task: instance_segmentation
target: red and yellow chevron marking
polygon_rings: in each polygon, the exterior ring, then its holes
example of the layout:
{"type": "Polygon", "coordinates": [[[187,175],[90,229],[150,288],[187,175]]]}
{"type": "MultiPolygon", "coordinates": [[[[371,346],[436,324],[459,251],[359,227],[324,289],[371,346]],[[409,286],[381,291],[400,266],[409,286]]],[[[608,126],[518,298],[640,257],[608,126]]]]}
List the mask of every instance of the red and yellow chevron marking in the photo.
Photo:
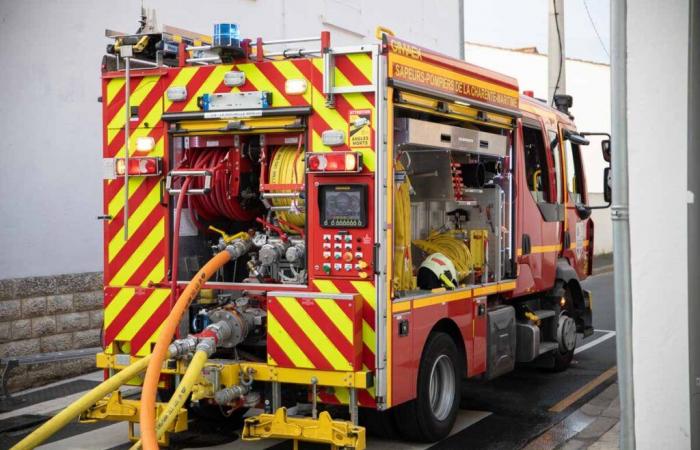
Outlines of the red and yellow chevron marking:
{"type": "MultiPolygon", "coordinates": [[[[376,351],[376,290],[374,284],[369,281],[327,280],[313,280],[314,285],[323,293],[358,293],[363,299],[362,312],[362,370],[374,371],[376,367],[375,355],[376,351]]],[[[321,389],[318,396],[319,401],[332,404],[349,404],[349,392],[347,388],[337,388],[321,389]]],[[[375,387],[358,391],[358,399],[361,406],[376,407],[375,394],[375,387]]]]}
{"type": "Polygon", "coordinates": [[[107,353],[118,353],[127,352],[133,355],[143,356],[151,352],[151,345],[156,339],[161,326],[169,312],[169,289],[117,288],[106,287],[104,298],[104,341],[107,353]]]}
{"type": "Polygon", "coordinates": [[[361,340],[361,312],[362,302],[356,299],[346,300],[319,297],[314,299],[280,296],[268,298],[268,363],[284,367],[342,371],[358,370],[360,366],[361,340]]]}
{"type": "MultiPolygon", "coordinates": [[[[143,286],[164,281],[167,249],[165,235],[167,208],[161,204],[163,195],[160,180],[146,177],[129,177],[129,206],[128,239],[124,239],[124,216],[125,194],[124,180],[120,178],[104,181],[104,211],[112,218],[105,223],[104,234],[105,282],[106,286],[143,286]]],[[[138,107],[138,120],[130,120],[130,156],[164,156],[164,143],[162,122],[164,74],[132,77],[130,105],[138,107]],[[154,137],[156,144],[153,150],[146,154],[137,155],[136,146],[137,138],[146,136],[154,137]]],[[[103,90],[105,131],[104,136],[104,158],[124,156],[124,125],[125,121],[124,78],[105,79],[103,90]]]]}
{"type": "MultiPolygon", "coordinates": [[[[350,110],[367,109],[372,111],[372,130],[376,129],[375,99],[373,93],[356,93],[336,95],[336,104],[334,108],[327,107],[322,92],[323,68],[321,59],[298,59],[228,65],[218,65],[137,72],[130,80],[130,105],[138,108],[138,116],[130,120],[129,156],[153,156],[167,158],[165,128],[161,119],[164,112],[198,111],[197,98],[205,93],[256,91],[272,91],[273,107],[312,105],[314,111],[309,122],[310,129],[311,151],[332,151],[321,143],[321,135],[325,130],[334,129],[347,130],[350,110]],[[288,95],[284,93],[284,84],[287,79],[306,79],[309,87],[303,95],[288,95]],[[239,87],[228,87],[223,82],[224,73],[232,70],[243,71],[246,76],[246,83],[239,87]],[[170,86],[185,86],[190,100],[183,102],[171,102],[164,94],[170,86]],[[146,154],[138,154],[136,148],[138,138],[148,136],[155,140],[155,148],[146,154]]],[[[159,179],[144,177],[129,177],[128,238],[124,238],[125,187],[123,179],[104,180],[104,211],[112,218],[104,223],[104,249],[105,283],[109,288],[123,286],[144,287],[165,281],[168,261],[167,228],[169,224],[167,203],[169,199],[163,194],[159,179]]],[[[109,158],[124,156],[125,92],[125,79],[117,77],[105,77],[103,84],[103,157],[109,158]]],[[[370,53],[336,56],[335,78],[337,86],[366,85],[373,83],[372,62],[370,53]]],[[[374,369],[374,298],[370,301],[363,294],[364,302],[362,328],[361,361],[364,367],[374,369]]],[[[373,131],[370,148],[352,148],[363,153],[363,163],[368,170],[375,171],[374,135],[373,131]]],[[[347,144],[333,149],[349,150],[347,144]]]]}

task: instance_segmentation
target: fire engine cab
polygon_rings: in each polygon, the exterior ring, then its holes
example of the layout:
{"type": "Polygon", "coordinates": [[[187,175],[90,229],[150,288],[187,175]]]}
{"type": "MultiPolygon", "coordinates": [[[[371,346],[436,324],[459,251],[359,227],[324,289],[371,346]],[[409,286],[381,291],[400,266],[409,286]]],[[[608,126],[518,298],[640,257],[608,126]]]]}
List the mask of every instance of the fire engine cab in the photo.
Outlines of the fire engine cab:
{"type": "Polygon", "coordinates": [[[579,283],[591,273],[594,231],[582,159],[586,137],[577,131],[568,109],[572,98],[557,97],[557,108],[519,92],[517,80],[396,38],[390,31],[379,27],[375,44],[333,47],[329,33],[297,40],[240,39],[235,24],[217,24],[213,38],[169,27],[143,27],[135,34],[107,33],[114,39],[103,62],[102,91],[104,179],[104,350],[96,360],[106,377],[129,376],[128,383],[143,385],[141,400],[123,399],[117,389],[82,414],[84,420],[128,420],[131,439],[150,449],[201,420],[243,420],[242,439],[286,438],[352,448],[365,448],[365,426],[381,431],[394,427],[407,439],[435,441],[447,436],[455,422],[462,382],[468,378],[489,380],[512,371],[518,363],[533,363],[564,371],[572,360],[578,334],[591,335],[591,298],[579,283]]]}

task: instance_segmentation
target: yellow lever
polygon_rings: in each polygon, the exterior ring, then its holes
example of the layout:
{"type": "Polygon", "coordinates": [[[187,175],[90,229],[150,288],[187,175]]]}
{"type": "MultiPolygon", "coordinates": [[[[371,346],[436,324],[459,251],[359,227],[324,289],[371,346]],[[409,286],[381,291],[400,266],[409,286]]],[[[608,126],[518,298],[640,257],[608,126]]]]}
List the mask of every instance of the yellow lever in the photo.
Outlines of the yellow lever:
{"type": "Polygon", "coordinates": [[[244,231],[242,231],[233,235],[229,235],[224,231],[213,226],[209,226],[209,230],[213,231],[220,234],[225,244],[229,244],[237,239],[249,239],[250,237],[248,233],[244,231]]]}

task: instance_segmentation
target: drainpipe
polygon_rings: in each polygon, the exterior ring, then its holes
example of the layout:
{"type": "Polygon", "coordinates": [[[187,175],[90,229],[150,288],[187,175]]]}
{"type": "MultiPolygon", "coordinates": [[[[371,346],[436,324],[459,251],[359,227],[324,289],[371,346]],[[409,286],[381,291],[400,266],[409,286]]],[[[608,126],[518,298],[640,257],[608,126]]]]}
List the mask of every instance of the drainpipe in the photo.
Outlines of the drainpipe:
{"type": "Polygon", "coordinates": [[[465,60],[465,20],[464,13],[465,15],[464,4],[464,0],[458,0],[459,27],[459,57],[461,60],[465,60]]]}
{"type": "Polygon", "coordinates": [[[687,263],[688,271],[688,313],[690,388],[690,404],[691,448],[695,449],[700,448],[700,394],[700,329],[696,326],[700,318],[700,303],[699,299],[700,285],[700,255],[696,252],[700,245],[700,209],[698,205],[700,197],[696,201],[694,197],[700,196],[700,180],[697,176],[697,171],[700,166],[700,132],[696,125],[700,119],[700,52],[700,4],[696,2],[690,2],[690,13],[688,87],[688,147],[687,151],[688,159],[687,165],[688,201],[688,259],[687,263]]]}
{"type": "Polygon", "coordinates": [[[611,170],[612,174],[612,202],[611,209],[613,244],[615,317],[619,396],[620,400],[620,449],[631,450],[635,448],[632,333],[632,296],[631,281],[628,180],[627,107],[627,7],[626,0],[611,0],[611,88],[612,100],[611,104],[612,132],[611,146],[612,152],[611,170]]]}

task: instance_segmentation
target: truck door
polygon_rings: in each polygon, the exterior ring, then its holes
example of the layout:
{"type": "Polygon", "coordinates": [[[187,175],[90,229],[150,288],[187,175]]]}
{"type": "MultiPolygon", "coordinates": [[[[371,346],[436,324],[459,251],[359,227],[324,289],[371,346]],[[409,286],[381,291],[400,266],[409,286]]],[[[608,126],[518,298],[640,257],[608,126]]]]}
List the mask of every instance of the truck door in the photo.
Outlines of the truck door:
{"type": "MultiPolygon", "coordinates": [[[[587,201],[587,194],[585,178],[579,145],[568,139],[563,139],[563,152],[566,187],[566,224],[564,233],[562,254],[575,269],[580,279],[585,278],[588,271],[588,267],[590,263],[587,249],[589,244],[589,231],[590,211],[585,208],[587,201]]],[[[565,129],[562,129],[562,137],[565,136],[565,129]]]]}
{"type": "Polygon", "coordinates": [[[535,117],[524,117],[522,123],[522,140],[523,144],[522,175],[518,183],[519,192],[530,191],[519,196],[519,222],[522,233],[518,250],[520,269],[516,294],[544,290],[550,287],[554,279],[561,232],[561,222],[563,218],[562,206],[558,198],[559,183],[554,170],[556,162],[550,154],[550,147],[547,142],[548,138],[541,120],[535,117]]]}

